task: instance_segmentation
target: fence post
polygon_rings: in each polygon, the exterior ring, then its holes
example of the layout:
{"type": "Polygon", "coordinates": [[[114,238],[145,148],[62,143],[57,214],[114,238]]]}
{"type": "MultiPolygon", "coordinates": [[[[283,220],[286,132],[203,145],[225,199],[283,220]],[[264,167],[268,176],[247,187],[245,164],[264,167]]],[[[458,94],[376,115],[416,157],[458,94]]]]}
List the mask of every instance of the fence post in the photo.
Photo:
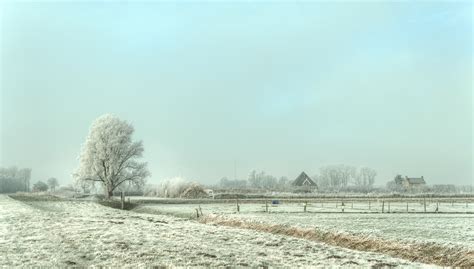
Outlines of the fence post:
{"type": "Polygon", "coordinates": [[[345,205],[343,200],[341,204],[342,212],[343,213],[344,213],[345,205]]]}
{"type": "Polygon", "coordinates": [[[407,201],[406,208],[407,213],[409,210],[409,205],[407,201]]]}
{"type": "Polygon", "coordinates": [[[369,210],[371,210],[371,201],[369,200],[368,204],[369,202],[369,210]]]}
{"type": "Polygon", "coordinates": [[[304,212],[308,211],[307,210],[307,200],[304,205],[304,212]]]}
{"type": "Polygon", "coordinates": [[[388,213],[390,213],[390,201],[388,201],[388,213]]]}
{"type": "Polygon", "coordinates": [[[424,196],[424,211],[426,214],[426,199],[424,196]]]}
{"type": "Polygon", "coordinates": [[[195,208],[196,212],[196,215],[198,219],[199,217],[199,212],[197,208],[195,208]]]}
{"type": "Polygon", "coordinates": [[[121,208],[123,211],[124,207],[124,193],[122,190],[121,195],[121,208]]]}
{"type": "Polygon", "coordinates": [[[237,212],[240,212],[240,208],[238,199],[236,199],[236,204],[237,212]]]}
{"type": "Polygon", "coordinates": [[[269,201],[265,200],[265,212],[268,212],[268,202],[269,201]]]}
{"type": "Polygon", "coordinates": [[[384,199],[382,202],[382,213],[384,213],[384,199]]]}
{"type": "Polygon", "coordinates": [[[202,209],[200,205],[199,206],[200,215],[203,216],[202,209]]]}

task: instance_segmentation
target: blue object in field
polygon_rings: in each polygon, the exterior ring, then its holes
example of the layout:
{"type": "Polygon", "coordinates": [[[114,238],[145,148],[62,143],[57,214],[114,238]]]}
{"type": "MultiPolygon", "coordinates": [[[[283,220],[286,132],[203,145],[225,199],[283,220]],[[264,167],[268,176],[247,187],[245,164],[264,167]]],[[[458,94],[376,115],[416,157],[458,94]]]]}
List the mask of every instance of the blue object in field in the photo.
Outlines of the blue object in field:
{"type": "Polygon", "coordinates": [[[276,205],[274,204],[280,204],[279,200],[272,200],[272,204],[276,205]]]}

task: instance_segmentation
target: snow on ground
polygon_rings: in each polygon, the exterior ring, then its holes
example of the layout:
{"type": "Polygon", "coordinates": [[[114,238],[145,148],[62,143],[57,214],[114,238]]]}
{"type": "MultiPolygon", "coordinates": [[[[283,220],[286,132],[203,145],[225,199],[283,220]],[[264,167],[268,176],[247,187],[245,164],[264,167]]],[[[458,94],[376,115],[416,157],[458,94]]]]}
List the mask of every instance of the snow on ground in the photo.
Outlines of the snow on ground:
{"type": "Polygon", "coordinates": [[[460,245],[474,250],[474,215],[450,214],[323,214],[289,214],[285,213],[281,214],[270,214],[258,213],[256,214],[245,214],[238,216],[248,220],[282,224],[296,226],[305,228],[314,227],[320,230],[341,231],[378,237],[395,241],[401,240],[412,243],[422,242],[433,242],[442,245],[460,245]]]}
{"type": "MultiPolygon", "coordinates": [[[[427,202],[426,208],[426,212],[431,213],[435,213],[438,205],[438,212],[443,213],[474,213],[474,204],[462,202],[452,203],[445,203],[427,202]]],[[[383,206],[384,212],[399,213],[406,213],[408,204],[408,213],[424,213],[424,206],[422,202],[410,202],[385,202],[383,206]]],[[[382,200],[378,201],[367,202],[345,202],[344,212],[355,213],[382,213],[382,200]]],[[[322,212],[333,213],[342,212],[341,201],[333,201],[329,202],[326,201],[322,202],[309,202],[306,206],[307,212],[311,212],[318,213],[322,212]]],[[[278,205],[272,205],[269,199],[268,208],[269,212],[275,212],[298,213],[303,212],[305,204],[301,202],[295,203],[288,203],[284,202],[278,205]]],[[[236,213],[236,203],[224,203],[202,203],[212,213],[236,213]]],[[[165,210],[176,208],[185,208],[190,206],[189,200],[182,203],[172,203],[173,199],[158,198],[156,203],[145,203],[145,205],[156,206],[166,205],[165,210]]],[[[240,200],[240,212],[244,213],[261,212],[265,211],[265,202],[255,203],[250,201],[250,203],[240,200]]],[[[140,203],[141,199],[137,197],[132,197],[132,201],[140,203]]],[[[151,201],[154,199],[148,199],[151,201]]]]}
{"type": "Polygon", "coordinates": [[[144,214],[107,208],[92,202],[64,201],[32,202],[21,202],[0,194],[0,266],[62,266],[71,265],[88,266],[92,265],[107,266],[151,266],[155,265],[174,266],[316,266],[323,267],[357,265],[366,267],[371,266],[396,265],[415,267],[423,267],[424,265],[375,253],[355,251],[302,239],[243,229],[200,224],[192,220],[168,216],[144,214]]]}
{"type": "MultiPolygon", "coordinates": [[[[395,214],[365,213],[358,213],[351,210],[351,204],[344,206],[347,214],[337,213],[342,209],[335,210],[336,204],[325,205],[330,212],[310,210],[306,213],[303,212],[303,204],[284,204],[276,206],[268,205],[269,213],[265,213],[265,204],[240,204],[240,213],[236,215],[236,204],[186,204],[182,205],[176,204],[147,204],[142,206],[138,210],[151,212],[155,211],[166,214],[184,216],[195,216],[195,209],[200,206],[204,214],[228,215],[234,217],[251,221],[264,222],[272,224],[279,224],[307,228],[317,228],[324,231],[341,231],[372,236],[377,236],[396,241],[419,242],[433,242],[441,244],[454,244],[474,249],[474,214],[427,214],[399,213],[395,214]]],[[[354,203],[354,207],[361,206],[354,203]]]]}
{"type": "Polygon", "coordinates": [[[240,204],[240,213],[236,213],[236,205],[228,204],[145,204],[134,210],[142,212],[152,212],[191,217],[195,214],[194,209],[200,207],[205,216],[202,222],[249,229],[277,234],[292,235],[318,241],[326,242],[335,245],[361,250],[370,250],[397,256],[407,259],[445,265],[474,266],[474,215],[470,214],[400,213],[360,213],[352,211],[342,213],[314,212],[294,211],[302,205],[294,204],[285,204],[274,206],[268,205],[269,213],[265,212],[265,204],[240,204]]]}

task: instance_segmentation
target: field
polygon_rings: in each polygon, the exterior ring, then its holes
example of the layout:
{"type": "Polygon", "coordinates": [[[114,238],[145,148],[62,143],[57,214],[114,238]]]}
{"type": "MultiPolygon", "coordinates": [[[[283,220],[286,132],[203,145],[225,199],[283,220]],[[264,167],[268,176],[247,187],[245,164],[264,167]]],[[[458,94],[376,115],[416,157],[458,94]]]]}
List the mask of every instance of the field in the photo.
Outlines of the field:
{"type": "Polygon", "coordinates": [[[114,209],[100,205],[94,202],[56,199],[35,199],[19,201],[0,194],[0,266],[5,267],[56,266],[122,266],[126,267],[149,266],[230,266],[277,267],[314,266],[322,267],[335,266],[359,266],[376,268],[390,266],[424,267],[429,265],[392,257],[379,253],[353,250],[293,236],[283,235],[249,229],[241,229],[215,224],[204,224],[192,219],[114,209]]]}
{"type": "Polygon", "coordinates": [[[236,204],[145,204],[136,209],[137,211],[191,217],[196,215],[196,207],[205,214],[201,222],[244,228],[278,234],[293,235],[299,237],[354,249],[375,251],[408,259],[443,265],[474,265],[474,223],[473,204],[465,203],[431,203],[427,205],[427,213],[424,213],[424,205],[417,202],[408,203],[408,214],[406,208],[406,202],[391,202],[390,213],[386,207],[383,214],[379,203],[372,203],[369,211],[368,203],[359,201],[354,203],[346,203],[342,214],[341,203],[291,203],[276,205],[260,203],[240,203],[238,213],[236,204]],[[438,213],[434,213],[438,206],[438,213]],[[306,204],[306,212],[303,211],[306,204]]]}

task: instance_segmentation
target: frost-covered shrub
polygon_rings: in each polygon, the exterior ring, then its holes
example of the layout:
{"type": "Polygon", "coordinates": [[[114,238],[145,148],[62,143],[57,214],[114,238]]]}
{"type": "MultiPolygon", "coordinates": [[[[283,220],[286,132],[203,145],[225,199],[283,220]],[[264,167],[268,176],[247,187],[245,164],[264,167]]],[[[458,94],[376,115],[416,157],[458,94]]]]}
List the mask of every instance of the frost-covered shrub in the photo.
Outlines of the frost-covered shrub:
{"type": "Polygon", "coordinates": [[[189,198],[193,199],[200,198],[204,198],[208,197],[208,195],[206,191],[205,191],[203,187],[197,184],[194,183],[186,189],[181,193],[181,197],[184,198],[189,198]]]}
{"type": "Polygon", "coordinates": [[[75,192],[75,190],[73,186],[71,185],[67,185],[65,186],[61,186],[58,190],[58,192],[75,192]]]}
{"type": "Polygon", "coordinates": [[[193,186],[199,186],[199,184],[185,179],[180,177],[174,177],[176,178],[168,179],[163,181],[157,185],[147,185],[144,192],[146,196],[153,196],[169,198],[177,198],[181,197],[184,192],[189,188],[193,186]]]}
{"type": "Polygon", "coordinates": [[[36,192],[43,192],[48,190],[48,185],[42,181],[40,181],[36,182],[33,186],[33,191],[36,192]]]}
{"type": "Polygon", "coordinates": [[[158,196],[157,193],[157,189],[158,189],[157,185],[149,184],[148,184],[144,186],[144,196],[158,196]]]}

